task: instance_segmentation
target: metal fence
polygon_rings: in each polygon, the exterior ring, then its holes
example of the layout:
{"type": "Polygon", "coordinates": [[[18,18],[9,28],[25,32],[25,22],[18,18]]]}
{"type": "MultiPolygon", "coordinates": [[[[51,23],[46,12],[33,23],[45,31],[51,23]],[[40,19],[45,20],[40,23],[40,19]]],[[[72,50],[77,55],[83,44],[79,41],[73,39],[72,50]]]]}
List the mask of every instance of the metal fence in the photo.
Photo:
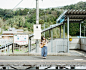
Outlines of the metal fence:
{"type": "MultiPolygon", "coordinates": [[[[57,39],[52,40],[54,41],[50,40],[49,41],[47,48],[48,46],[48,53],[51,53],[49,54],[53,53],[57,53],[64,52],[62,53],[67,52],[68,47],[67,46],[67,39],[66,38],[64,39],[59,38],[57,39]]],[[[41,49],[38,44],[38,49],[36,46],[36,43],[33,39],[31,42],[30,48],[29,45],[19,46],[18,44],[14,44],[14,53],[28,53],[28,52],[33,54],[37,53],[41,54],[41,49]],[[30,50],[30,51],[29,52],[29,50],[30,50]],[[37,50],[38,50],[38,51],[37,52],[37,50]]],[[[72,38],[72,41],[69,41],[69,49],[80,49],[86,51],[86,44],[85,41],[86,43],[86,38],[80,38],[82,39],[76,38],[72,38]]],[[[0,52],[3,51],[6,53],[7,50],[8,52],[8,48],[10,52],[11,51],[12,54],[12,48],[13,50],[12,46],[12,42],[13,44],[12,40],[0,40],[0,52]],[[9,44],[9,47],[8,46],[9,44]]],[[[40,43],[40,42],[39,41],[39,43],[40,43]]],[[[30,43],[29,42],[29,44],[30,44],[30,43]]]]}
{"type": "Polygon", "coordinates": [[[12,49],[12,46],[13,40],[0,39],[0,53],[7,53],[5,52],[9,53],[10,49],[12,49]]]}
{"type": "MultiPolygon", "coordinates": [[[[54,39],[53,41],[49,40],[47,48],[49,54],[50,53],[56,53],[63,52],[67,52],[67,39],[54,39]],[[52,44],[52,45],[51,46],[51,44],[52,44]]],[[[30,53],[41,53],[41,49],[38,44],[38,48],[37,49],[35,42],[33,45],[32,43],[30,50],[31,48],[30,53]],[[35,50],[38,49],[38,51],[35,50]]]]}

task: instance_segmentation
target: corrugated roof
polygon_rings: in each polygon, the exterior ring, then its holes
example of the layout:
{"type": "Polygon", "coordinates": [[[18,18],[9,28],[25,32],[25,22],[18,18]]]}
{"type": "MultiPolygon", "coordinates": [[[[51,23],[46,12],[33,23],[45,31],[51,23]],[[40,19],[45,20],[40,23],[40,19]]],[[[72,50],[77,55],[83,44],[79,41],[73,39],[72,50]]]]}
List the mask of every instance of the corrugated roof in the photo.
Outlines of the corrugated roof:
{"type": "Polygon", "coordinates": [[[65,13],[66,17],[65,15],[65,21],[63,22],[67,22],[67,16],[69,16],[69,21],[74,23],[75,21],[75,23],[78,22],[84,21],[86,18],[86,10],[69,10],[65,13]]]}

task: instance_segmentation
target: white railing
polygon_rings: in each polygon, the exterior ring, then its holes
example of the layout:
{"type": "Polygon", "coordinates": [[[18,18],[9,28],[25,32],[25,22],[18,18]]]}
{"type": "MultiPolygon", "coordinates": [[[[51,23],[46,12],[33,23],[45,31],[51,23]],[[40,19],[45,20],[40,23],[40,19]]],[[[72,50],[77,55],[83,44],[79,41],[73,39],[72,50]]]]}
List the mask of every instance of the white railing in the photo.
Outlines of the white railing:
{"type": "Polygon", "coordinates": [[[6,45],[7,44],[13,42],[13,40],[11,38],[10,40],[4,39],[0,39],[0,46],[6,45]]]}

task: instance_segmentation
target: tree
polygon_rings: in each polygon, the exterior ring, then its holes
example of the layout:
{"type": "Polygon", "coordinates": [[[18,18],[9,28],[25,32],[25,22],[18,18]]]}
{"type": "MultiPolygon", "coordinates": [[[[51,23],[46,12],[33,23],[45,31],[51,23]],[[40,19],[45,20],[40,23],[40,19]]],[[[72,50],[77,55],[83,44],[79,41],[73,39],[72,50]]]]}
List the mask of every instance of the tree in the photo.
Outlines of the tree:
{"type": "Polygon", "coordinates": [[[0,17],[0,29],[3,25],[3,21],[0,17]]]}
{"type": "MultiPolygon", "coordinates": [[[[78,36],[79,34],[79,23],[70,23],[69,28],[69,34],[72,36],[78,36]]],[[[67,23],[65,28],[66,30],[66,34],[67,32],[67,23]]]]}
{"type": "Polygon", "coordinates": [[[32,23],[34,23],[35,25],[36,21],[36,13],[35,13],[33,14],[32,14],[28,17],[27,22],[32,23]]]}
{"type": "Polygon", "coordinates": [[[44,24],[44,20],[39,20],[39,24],[44,24]]]}
{"type": "Polygon", "coordinates": [[[3,17],[4,15],[4,10],[2,9],[0,9],[0,17],[3,17]]]}
{"type": "Polygon", "coordinates": [[[10,27],[13,27],[13,20],[11,18],[9,21],[10,27]]]}
{"type": "Polygon", "coordinates": [[[4,12],[4,18],[12,18],[14,14],[12,10],[9,10],[5,9],[4,12]]]}

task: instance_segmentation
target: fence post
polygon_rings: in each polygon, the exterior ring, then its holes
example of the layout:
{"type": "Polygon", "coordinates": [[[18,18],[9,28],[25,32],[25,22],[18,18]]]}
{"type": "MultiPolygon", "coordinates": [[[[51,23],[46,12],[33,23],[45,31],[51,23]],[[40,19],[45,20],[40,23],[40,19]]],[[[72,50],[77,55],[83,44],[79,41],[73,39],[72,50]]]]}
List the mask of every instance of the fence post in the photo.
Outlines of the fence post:
{"type": "Polygon", "coordinates": [[[67,50],[69,54],[69,16],[67,16],[67,50]]]}
{"type": "Polygon", "coordinates": [[[13,42],[12,44],[12,54],[13,52],[13,42]]]}
{"type": "Polygon", "coordinates": [[[9,45],[7,45],[8,49],[7,52],[8,50],[8,55],[9,53],[9,45]]]}
{"type": "Polygon", "coordinates": [[[31,44],[30,40],[31,41],[29,37],[29,45],[28,50],[30,54],[30,48],[31,46],[30,42],[31,44]]]}
{"type": "Polygon", "coordinates": [[[5,41],[5,54],[6,52],[6,39],[5,41]]]}

